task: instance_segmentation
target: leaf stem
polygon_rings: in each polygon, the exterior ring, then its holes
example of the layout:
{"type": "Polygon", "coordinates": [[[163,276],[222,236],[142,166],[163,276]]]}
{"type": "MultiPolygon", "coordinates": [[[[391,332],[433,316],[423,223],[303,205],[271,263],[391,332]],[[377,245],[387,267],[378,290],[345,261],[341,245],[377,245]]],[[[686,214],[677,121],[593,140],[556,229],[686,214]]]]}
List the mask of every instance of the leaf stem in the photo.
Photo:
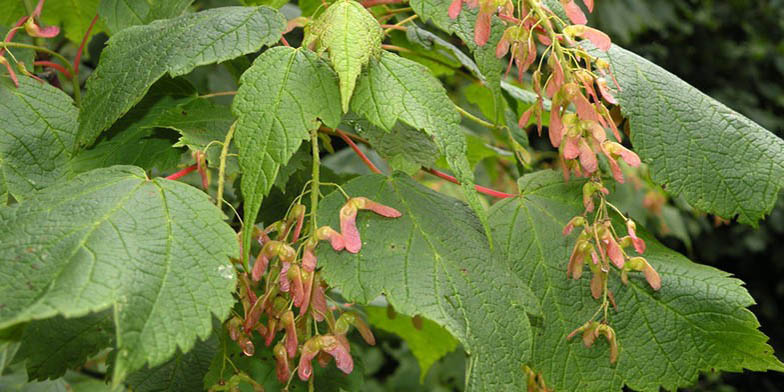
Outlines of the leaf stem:
{"type": "Polygon", "coordinates": [[[84,47],[85,47],[88,39],[93,28],[99,17],[98,13],[96,13],[84,35],[80,45],[77,51],[74,61],[73,69],[77,79],[78,79],[78,72],[84,47]]]}
{"type": "Polygon", "coordinates": [[[393,25],[382,25],[382,27],[385,27],[384,35],[388,35],[392,30],[396,30],[407,31],[407,28],[403,25],[414,20],[418,18],[418,14],[414,14],[393,25]]]}
{"type": "Polygon", "coordinates": [[[384,34],[388,34],[391,30],[396,30],[405,31],[409,30],[404,26],[393,25],[387,24],[381,24],[380,26],[385,29],[384,34]]]}
{"type": "Polygon", "coordinates": [[[172,180],[176,180],[196,170],[198,165],[194,164],[192,165],[187,167],[166,177],[165,178],[165,179],[172,180]]]}
{"type": "Polygon", "coordinates": [[[366,8],[369,8],[377,5],[388,4],[399,4],[408,2],[408,0],[366,0],[361,2],[361,5],[366,8]]]}
{"type": "Polygon", "coordinates": [[[345,133],[340,130],[335,129],[339,137],[346,142],[372,172],[378,174],[382,173],[358,147],[345,133]]]}
{"type": "Polygon", "coordinates": [[[37,66],[48,67],[56,70],[63,74],[65,77],[69,79],[73,78],[73,74],[72,74],[65,68],[61,65],[50,61],[34,61],[33,65],[37,66]]]}
{"type": "Polygon", "coordinates": [[[199,98],[210,98],[214,97],[227,96],[236,95],[238,91],[226,91],[222,92],[218,92],[202,95],[199,96],[199,98]]]}
{"type": "Polygon", "coordinates": [[[218,208],[222,210],[223,195],[225,183],[225,174],[226,162],[229,146],[233,137],[235,130],[236,126],[236,122],[233,123],[228,132],[223,143],[220,156],[220,161],[218,177],[218,188],[216,196],[216,204],[218,208]]]}
{"type": "Polygon", "coordinates": [[[490,129],[495,129],[499,127],[489,122],[483,120],[472,114],[456,104],[454,106],[460,113],[464,117],[477,123],[478,124],[490,129]]]}
{"type": "MultiPolygon", "coordinates": [[[[492,189],[478,185],[475,185],[475,189],[479,192],[493,197],[500,198],[510,198],[515,197],[518,195],[502,192],[492,189]]],[[[423,168],[423,170],[438,177],[453,183],[456,184],[460,184],[460,182],[454,177],[443,172],[430,168],[423,168]]]]}

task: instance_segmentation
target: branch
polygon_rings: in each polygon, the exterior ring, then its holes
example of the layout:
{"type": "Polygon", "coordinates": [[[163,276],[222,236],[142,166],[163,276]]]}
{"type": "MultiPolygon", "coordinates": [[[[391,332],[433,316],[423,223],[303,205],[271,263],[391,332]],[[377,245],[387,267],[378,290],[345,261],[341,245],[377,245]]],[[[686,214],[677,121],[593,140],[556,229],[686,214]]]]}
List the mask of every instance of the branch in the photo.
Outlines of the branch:
{"type": "MultiPolygon", "coordinates": [[[[475,189],[479,192],[493,197],[500,198],[507,198],[516,197],[517,195],[502,192],[478,185],[475,185],[475,189]]],[[[445,180],[446,180],[455,184],[461,184],[456,178],[452,176],[434,169],[427,168],[423,168],[423,170],[445,180]]]]}
{"type": "Polygon", "coordinates": [[[73,64],[74,73],[78,80],[78,72],[82,54],[85,46],[92,30],[99,17],[98,13],[96,13],[89,26],[85,33],[85,34],[77,51],[76,56],[74,60],[74,66],[73,64]]]}
{"type": "Polygon", "coordinates": [[[341,139],[345,141],[373,173],[380,174],[382,173],[369,159],[358,147],[351,138],[348,137],[345,133],[340,130],[336,129],[337,135],[341,137],[341,139]]]}
{"type": "Polygon", "coordinates": [[[365,8],[369,8],[377,5],[388,4],[396,4],[405,3],[409,1],[407,0],[366,0],[361,2],[361,5],[365,7],[365,8]]]}
{"type": "MultiPolygon", "coordinates": [[[[333,130],[324,127],[320,127],[319,131],[325,133],[338,136],[346,142],[371,170],[375,173],[381,173],[381,171],[370,162],[366,155],[360,151],[354,142],[355,140],[369,145],[368,141],[356,135],[347,133],[337,129],[333,130]]],[[[517,195],[499,191],[479,185],[475,185],[475,189],[479,192],[497,198],[507,198],[516,197],[517,195]]],[[[456,184],[461,184],[455,177],[434,169],[426,168],[422,168],[422,170],[426,171],[440,178],[456,184]]]]}
{"type": "Polygon", "coordinates": [[[172,180],[176,180],[196,170],[198,165],[194,164],[185,168],[166,177],[165,178],[165,179],[172,180]]]}
{"type": "Polygon", "coordinates": [[[72,79],[73,75],[65,68],[59,64],[49,61],[34,61],[34,65],[37,66],[47,67],[52,68],[60,72],[69,79],[72,79]]]}

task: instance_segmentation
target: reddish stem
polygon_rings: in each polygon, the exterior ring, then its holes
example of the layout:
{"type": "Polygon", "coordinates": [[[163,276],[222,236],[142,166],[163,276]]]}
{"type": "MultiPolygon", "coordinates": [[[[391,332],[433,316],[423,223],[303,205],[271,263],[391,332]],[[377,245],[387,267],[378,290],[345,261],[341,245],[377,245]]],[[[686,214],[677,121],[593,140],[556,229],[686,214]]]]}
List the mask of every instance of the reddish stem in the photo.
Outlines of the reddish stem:
{"type": "Polygon", "coordinates": [[[398,4],[407,2],[409,0],[366,0],[361,2],[361,3],[365,8],[369,8],[377,5],[388,4],[398,4]]]}
{"type": "Polygon", "coordinates": [[[512,16],[500,14],[500,12],[497,16],[501,19],[518,25],[521,24],[522,24],[522,20],[516,18],[512,16]]]}
{"type": "MultiPolygon", "coordinates": [[[[507,198],[516,197],[517,195],[502,192],[488,188],[479,185],[475,185],[475,188],[478,192],[486,194],[493,197],[500,198],[507,198]]],[[[448,181],[457,184],[461,184],[456,178],[452,176],[434,169],[424,168],[422,169],[438,177],[448,181]]]]}
{"type": "Polygon", "coordinates": [[[35,60],[34,65],[38,66],[49,67],[54,69],[60,72],[70,80],[73,76],[68,70],[59,64],[49,61],[36,61],[35,60]]]}
{"type": "Polygon", "coordinates": [[[41,12],[45,2],[45,0],[39,0],[39,1],[37,4],[37,5],[32,14],[32,17],[40,17],[41,12]]]}
{"type": "Polygon", "coordinates": [[[86,45],[89,36],[94,26],[98,19],[98,14],[96,13],[89,26],[85,34],[77,51],[76,56],[74,60],[74,72],[78,78],[79,71],[79,67],[83,50],[86,45]]]}
{"type": "MultiPolygon", "coordinates": [[[[9,32],[6,38],[5,42],[11,42],[16,33],[19,29],[27,20],[28,16],[23,16],[18,20],[9,32]]],[[[0,55],[1,55],[5,52],[5,48],[0,48],[0,55]]]]}
{"type": "Polygon", "coordinates": [[[283,45],[287,47],[289,47],[291,46],[285,38],[285,36],[281,35],[281,39],[280,40],[283,45]]]}
{"type": "MultiPolygon", "coordinates": [[[[347,134],[339,129],[335,129],[334,134],[336,134],[347,143],[362,160],[374,173],[381,173],[381,172],[358,147],[351,138],[357,136],[347,134]]],[[[483,193],[496,198],[507,198],[516,197],[517,195],[502,192],[475,184],[475,188],[478,192],[483,193]]],[[[459,185],[460,183],[455,177],[434,169],[424,168],[422,169],[440,178],[459,185]]],[[[327,133],[332,133],[330,129],[326,129],[327,133]]],[[[367,143],[363,139],[362,142],[367,143]]]]}
{"type": "Polygon", "coordinates": [[[195,164],[185,168],[166,177],[165,178],[165,179],[172,180],[176,180],[196,170],[198,166],[199,165],[195,164]]]}
{"type": "Polygon", "coordinates": [[[336,133],[348,144],[359,157],[368,167],[372,172],[378,174],[382,173],[369,159],[347,135],[339,129],[335,129],[336,133]]]}

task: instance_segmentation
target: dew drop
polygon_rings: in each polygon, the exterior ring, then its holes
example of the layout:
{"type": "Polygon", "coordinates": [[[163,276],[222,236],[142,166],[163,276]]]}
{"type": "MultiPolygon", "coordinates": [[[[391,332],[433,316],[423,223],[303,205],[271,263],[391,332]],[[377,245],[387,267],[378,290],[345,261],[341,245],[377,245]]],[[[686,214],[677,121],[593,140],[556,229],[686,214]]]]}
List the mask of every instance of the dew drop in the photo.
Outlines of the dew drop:
{"type": "Polygon", "coordinates": [[[230,280],[234,278],[234,269],[231,265],[225,264],[222,265],[218,267],[218,272],[221,277],[225,279],[230,280]]]}

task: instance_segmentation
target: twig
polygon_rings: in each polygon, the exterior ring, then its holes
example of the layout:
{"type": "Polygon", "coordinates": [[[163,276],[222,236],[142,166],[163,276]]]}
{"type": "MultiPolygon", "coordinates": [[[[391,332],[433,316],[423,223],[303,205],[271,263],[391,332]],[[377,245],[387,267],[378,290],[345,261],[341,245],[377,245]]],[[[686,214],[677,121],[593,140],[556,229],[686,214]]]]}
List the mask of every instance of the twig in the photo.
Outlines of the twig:
{"type": "Polygon", "coordinates": [[[378,174],[382,173],[369,159],[358,147],[351,138],[348,137],[345,133],[340,130],[336,129],[337,135],[341,137],[352,149],[372,172],[378,174]]]}
{"type": "Polygon", "coordinates": [[[380,26],[385,29],[386,29],[385,32],[390,30],[394,30],[407,31],[408,29],[404,26],[395,25],[385,24],[381,24],[380,26]]]}
{"type": "Polygon", "coordinates": [[[396,4],[405,3],[409,1],[407,0],[366,0],[361,2],[361,5],[366,8],[369,8],[377,5],[388,4],[396,4]]]}
{"type": "Polygon", "coordinates": [[[83,50],[86,45],[88,39],[93,28],[99,17],[98,13],[96,13],[89,26],[85,33],[85,34],[77,51],[76,56],[74,60],[74,66],[73,64],[74,73],[78,80],[78,72],[83,50]]]}
{"type": "Polygon", "coordinates": [[[218,92],[202,95],[199,96],[199,98],[210,98],[214,97],[225,96],[236,95],[238,91],[226,91],[222,92],[218,92]]]}
{"type": "MultiPolygon", "coordinates": [[[[381,173],[369,160],[366,155],[360,151],[354,142],[355,140],[364,144],[369,145],[368,141],[356,135],[344,132],[335,128],[334,132],[330,129],[323,127],[318,130],[324,133],[341,137],[360,157],[370,169],[376,173],[381,173]]],[[[475,189],[479,192],[498,198],[506,198],[515,197],[518,195],[506,193],[479,185],[475,185],[475,189]]],[[[423,170],[443,179],[456,184],[461,184],[455,177],[434,169],[423,168],[423,170]]]]}
{"type": "Polygon", "coordinates": [[[225,183],[225,174],[226,162],[229,146],[233,137],[235,130],[236,126],[236,122],[231,125],[231,126],[225,138],[222,148],[220,156],[220,161],[218,177],[218,188],[216,196],[216,204],[220,210],[222,208],[223,195],[225,183]]]}
{"type": "Polygon", "coordinates": [[[196,170],[197,170],[197,165],[195,164],[185,168],[166,177],[165,178],[165,179],[172,180],[176,180],[196,170]]]}
{"type": "MultiPolygon", "coordinates": [[[[507,198],[516,197],[517,195],[502,192],[478,185],[475,185],[475,189],[479,192],[493,197],[500,198],[507,198]]],[[[452,176],[434,169],[427,168],[423,168],[423,170],[438,177],[448,181],[457,184],[461,184],[456,178],[452,176]]]]}
{"type": "Polygon", "coordinates": [[[455,108],[459,111],[462,116],[475,122],[478,124],[490,129],[494,129],[498,127],[493,124],[483,120],[475,116],[461,107],[455,104],[455,108]]]}
{"type": "Polygon", "coordinates": [[[62,73],[66,78],[71,79],[73,76],[68,70],[59,64],[49,61],[34,61],[34,65],[37,66],[47,67],[52,68],[62,73]]]}

